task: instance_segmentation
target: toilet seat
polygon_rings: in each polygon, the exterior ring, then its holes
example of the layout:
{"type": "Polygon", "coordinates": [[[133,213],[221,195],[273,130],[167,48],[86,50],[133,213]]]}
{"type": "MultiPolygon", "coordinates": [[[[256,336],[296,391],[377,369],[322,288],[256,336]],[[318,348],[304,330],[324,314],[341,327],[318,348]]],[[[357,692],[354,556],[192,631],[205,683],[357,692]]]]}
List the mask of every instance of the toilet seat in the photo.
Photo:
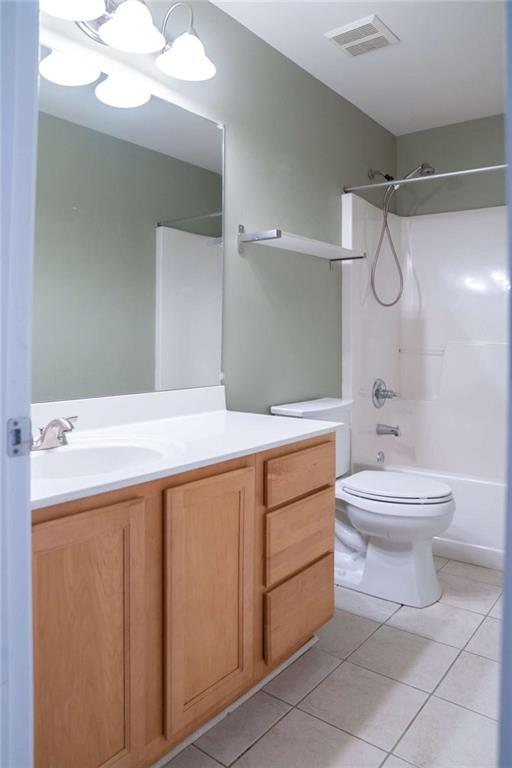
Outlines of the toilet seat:
{"type": "Polygon", "coordinates": [[[444,513],[447,507],[453,504],[453,496],[449,486],[422,476],[392,471],[363,471],[336,482],[336,498],[354,504],[362,509],[382,515],[417,517],[432,517],[444,513]]]}

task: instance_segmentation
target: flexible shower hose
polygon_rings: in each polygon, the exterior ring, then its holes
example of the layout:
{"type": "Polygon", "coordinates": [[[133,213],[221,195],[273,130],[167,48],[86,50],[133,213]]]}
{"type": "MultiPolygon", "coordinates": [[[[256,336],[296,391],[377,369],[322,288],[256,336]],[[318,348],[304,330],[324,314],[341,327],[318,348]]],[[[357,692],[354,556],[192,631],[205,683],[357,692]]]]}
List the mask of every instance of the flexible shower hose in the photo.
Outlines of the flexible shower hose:
{"type": "Polygon", "coordinates": [[[388,223],[388,216],[391,199],[397,188],[393,186],[386,189],[383,206],[383,223],[371,271],[371,286],[372,292],[377,302],[384,307],[391,307],[398,303],[403,293],[404,284],[403,273],[396,251],[388,223]],[[399,288],[398,293],[395,299],[389,302],[382,300],[378,294],[376,284],[376,271],[384,240],[386,236],[388,240],[397,269],[399,278],[399,288]]]}

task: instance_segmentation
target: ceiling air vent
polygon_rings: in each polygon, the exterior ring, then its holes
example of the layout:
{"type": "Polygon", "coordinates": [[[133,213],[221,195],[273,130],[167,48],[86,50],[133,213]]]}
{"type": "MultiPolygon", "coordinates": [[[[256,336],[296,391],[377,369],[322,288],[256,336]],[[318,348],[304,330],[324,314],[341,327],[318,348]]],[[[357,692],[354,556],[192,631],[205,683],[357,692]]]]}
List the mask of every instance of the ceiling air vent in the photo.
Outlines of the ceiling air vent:
{"type": "Polygon", "coordinates": [[[372,15],[330,31],[323,35],[336,45],[341,48],[352,56],[358,56],[368,52],[394,44],[398,43],[399,39],[380,19],[377,15],[372,15]]]}

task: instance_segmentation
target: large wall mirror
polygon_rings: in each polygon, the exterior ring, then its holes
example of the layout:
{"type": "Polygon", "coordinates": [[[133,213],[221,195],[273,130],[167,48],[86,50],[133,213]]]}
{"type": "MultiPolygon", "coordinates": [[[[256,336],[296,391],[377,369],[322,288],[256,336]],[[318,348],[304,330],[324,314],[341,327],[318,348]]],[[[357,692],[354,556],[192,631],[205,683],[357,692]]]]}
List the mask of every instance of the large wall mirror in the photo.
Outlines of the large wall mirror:
{"type": "Polygon", "coordinates": [[[134,109],[116,109],[97,100],[92,86],[65,88],[40,78],[34,292],[33,371],[33,402],[39,402],[146,392],[158,390],[218,385],[221,380],[222,314],[222,273],[223,129],[216,124],[153,96],[148,103],[134,109]]]}

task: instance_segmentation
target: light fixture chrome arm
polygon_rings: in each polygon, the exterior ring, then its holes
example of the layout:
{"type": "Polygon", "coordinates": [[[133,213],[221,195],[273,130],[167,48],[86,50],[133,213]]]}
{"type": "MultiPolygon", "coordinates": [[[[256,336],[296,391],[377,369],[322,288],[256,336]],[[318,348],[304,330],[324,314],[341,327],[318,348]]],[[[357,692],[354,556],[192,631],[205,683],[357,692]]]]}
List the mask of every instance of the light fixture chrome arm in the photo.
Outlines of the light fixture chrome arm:
{"type": "Polygon", "coordinates": [[[167,25],[171,15],[177,8],[182,7],[186,8],[189,13],[189,20],[187,29],[187,33],[192,34],[197,34],[194,27],[194,19],[193,10],[191,6],[187,3],[180,0],[174,3],[168,10],[165,15],[161,27],[161,31],[163,35],[167,41],[166,31],[167,25]]]}
{"type": "MultiPolygon", "coordinates": [[[[75,21],[75,25],[90,39],[100,44],[108,47],[108,43],[103,40],[98,31],[101,26],[114,17],[115,12],[124,1],[125,0],[105,0],[106,13],[92,21],[75,21]]],[[[147,6],[146,0],[138,0],[145,6],[147,6]]],[[[169,16],[170,8],[166,15],[166,19],[169,16]]],[[[175,5],[183,4],[186,5],[185,3],[176,3],[175,5]]]]}
{"type": "Polygon", "coordinates": [[[98,33],[98,28],[109,19],[112,18],[112,15],[119,4],[119,0],[106,0],[105,4],[106,8],[106,13],[93,21],[75,21],[75,25],[90,39],[105,46],[107,45],[102,39],[98,33]]]}

